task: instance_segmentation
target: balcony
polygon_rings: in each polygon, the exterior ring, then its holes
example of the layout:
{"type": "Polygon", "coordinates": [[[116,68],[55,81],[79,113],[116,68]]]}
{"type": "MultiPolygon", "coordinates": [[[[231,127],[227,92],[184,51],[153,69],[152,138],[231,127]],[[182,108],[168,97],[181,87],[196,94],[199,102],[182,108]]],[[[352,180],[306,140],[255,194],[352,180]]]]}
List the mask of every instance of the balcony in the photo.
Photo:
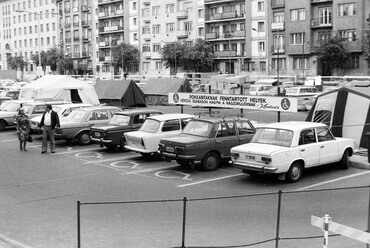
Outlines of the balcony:
{"type": "Polygon", "coordinates": [[[87,51],[83,51],[82,53],[82,57],[90,57],[91,55],[91,53],[87,51]]]}
{"type": "Polygon", "coordinates": [[[150,40],[151,38],[151,34],[149,33],[144,33],[143,35],[142,33],[142,38],[145,40],[150,40]]]}
{"type": "Polygon", "coordinates": [[[74,7],[73,10],[73,12],[79,12],[79,9],[76,7],[74,7]]]}
{"type": "Polygon", "coordinates": [[[215,32],[211,33],[207,33],[205,34],[205,38],[206,40],[215,39],[219,38],[219,34],[215,32]]]}
{"type": "Polygon", "coordinates": [[[116,11],[116,15],[123,15],[124,14],[124,10],[123,9],[119,9],[117,10],[116,11]]]}
{"type": "Polygon", "coordinates": [[[90,26],[91,25],[91,21],[83,21],[81,22],[82,26],[90,26]]]}
{"type": "Polygon", "coordinates": [[[271,3],[271,8],[281,8],[285,7],[285,0],[272,0],[271,3]]]}
{"type": "Polygon", "coordinates": [[[333,2],[333,0],[311,0],[311,4],[320,3],[324,3],[333,2]]]}
{"type": "Polygon", "coordinates": [[[237,52],[233,50],[229,50],[231,51],[216,51],[213,53],[214,57],[233,57],[237,56],[237,52]]]}
{"type": "Polygon", "coordinates": [[[102,41],[100,42],[99,43],[99,47],[105,47],[109,46],[109,42],[107,41],[102,41]]]}
{"type": "Polygon", "coordinates": [[[279,46],[275,45],[272,45],[271,48],[271,52],[274,54],[280,54],[285,53],[285,44],[279,46]]]}
{"type": "Polygon", "coordinates": [[[107,27],[99,27],[99,31],[100,33],[109,32],[118,32],[116,31],[122,32],[124,29],[124,27],[120,26],[109,26],[107,27]]]}
{"type": "Polygon", "coordinates": [[[89,6],[87,5],[82,5],[81,7],[81,11],[84,12],[90,11],[89,10],[89,6]]]}
{"type": "Polygon", "coordinates": [[[99,12],[98,14],[98,18],[100,18],[108,16],[108,13],[104,12],[99,12]]]}
{"type": "Polygon", "coordinates": [[[188,17],[188,11],[186,10],[181,10],[183,11],[179,11],[175,14],[177,15],[177,19],[187,19],[188,17]]]}
{"type": "Polygon", "coordinates": [[[331,18],[323,19],[325,18],[314,18],[312,19],[311,20],[311,28],[332,28],[331,18]]]}
{"type": "Polygon", "coordinates": [[[76,42],[80,41],[80,38],[79,37],[75,37],[74,36],[73,41],[78,41],[76,42]]]}
{"type": "Polygon", "coordinates": [[[73,25],[74,27],[78,27],[79,26],[79,22],[74,22],[73,25]]]}
{"type": "Polygon", "coordinates": [[[210,16],[210,21],[218,20],[231,19],[239,17],[242,17],[242,15],[238,16],[237,12],[235,11],[231,12],[226,12],[220,13],[216,13],[212,16],[210,16]]]}
{"type": "Polygon", "coordinates": [[[275,23],[271,23],[271,29],[272,31],[283,30],[285,29],[285,23],[283,22],[273,22],[275,23]]]}
{"type": "Polygon", "coordinates": [[[150,5],[150,0],[143,0],[143,2],[141,2],[145,5],[150,5]]]}
{"type": "Polygon", "coordinates": [[[222,2],[223,3],[229,2],[233,2],[236,0],[204,0],[205,5],[206,4],[210,4],[222,2]]]}
{"type": "Polygon", "coordinates": [[[71,9],[66,9],[68,8],[64,9],[64,13],[66,13],[66,14],[71,12],[71,9]]]}
{"type": "Polygon", "coordinates": [[[86,37],[88,36],[83,36],[82,38],[82,42],[89,42],[90,38],[86,37]]]}
{"type": "Polygon", "coordinates": [[[186,30],[179,30],[175,33],[177,34],[177,38],[181,38],[179,39],[184,38],[188,38],[188,31],[186,30]]]}
{"type": "Polygon", "coordinates": [[[65,28],[70,28],[71,27],[71,23],[65,23],[65,28]]]}
{"type": "Polygon", "coordinates": [[[142,52],[143,58],[147,59],[151,59],[151,52],[149,51],[145,51],[147,52],[142,52]]]}
{"type": "Polygon", "coordinates": [[[108,4],[111,3],[115,3],[113,2],[119,3],[123,1],[121,0],[98,0],[98,5],[108,4]]]}
{"type": "Polygon", "coordinates": [[[65,41],[67,43],[71,43],[72,39],[70,38],[66,38],[65,41]]]}

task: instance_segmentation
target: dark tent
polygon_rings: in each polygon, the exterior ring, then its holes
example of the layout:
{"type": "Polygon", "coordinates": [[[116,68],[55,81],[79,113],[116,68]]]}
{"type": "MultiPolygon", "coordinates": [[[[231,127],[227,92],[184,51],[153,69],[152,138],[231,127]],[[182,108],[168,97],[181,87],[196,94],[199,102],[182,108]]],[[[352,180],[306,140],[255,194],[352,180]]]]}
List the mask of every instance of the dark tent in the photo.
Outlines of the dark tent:
{"type": "Polygon", "coordinates": [[[132,107],[146,107],[145,100],[145,95],[141,89],[137,85],[134,81],[130,80],[100,80],[98,79],[95,85],[95,90],[97,93],[100,103],[105,103],[109,105],[115,106],[132,107]]]}
{"type": "Polygon", "coordinates": [[[347,88],[343,87],[322,94],[318,96],[307,117],[306,121],[321,122],[327,124],[331,129],[335,136],[340,137],[350,138],[354,139],[356,148],[361,147],[367,148],[367,139],[366,135],[370,130],[370,88],[356,87],[347,88]]]}
{"type": "Polygon", "coordinates": [[[142,89],[146,96],[146,103],[150,105],[164,105],[168,104],[168,93],[181,92],[192,92],[190,84],[186,78],[157,78],[155,79],[150,79],[142,81],[143,85],[142,89]]]}

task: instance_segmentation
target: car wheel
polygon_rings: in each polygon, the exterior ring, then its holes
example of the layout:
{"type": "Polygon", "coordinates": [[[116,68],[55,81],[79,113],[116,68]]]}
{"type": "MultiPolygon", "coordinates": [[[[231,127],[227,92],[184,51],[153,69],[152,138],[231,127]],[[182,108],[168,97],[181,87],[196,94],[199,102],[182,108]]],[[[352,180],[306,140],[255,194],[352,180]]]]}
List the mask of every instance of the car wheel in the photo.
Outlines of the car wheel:
{"type": "Polygon", "coordinates": [[[207,171],[209,171],[217,169],[220,163],[220,156],[215,152],[210,152],[203,158],[202,163],[202,168],[207,171]]]}
{"type": "Polygon", "coordinates": [[[301,179],[303,172],[303,167],[302,163],[298,162],[294,162],[290,167],[288,171],[285,175],[287,181],[291,183],[293,183],[297,182],[301,179]]]}
{"type": "Polygon", "coordinates": [[[91,143],[91,138],[88,132],[83,132],[79,134],[77,138],[78,143],[82,145],[87,145],[91,143]]]}
{"type": "Polygon", "coordinates": [[[144,153],[140,152],[141,155],[145,158],[146,158],[150,157],[151,153],[144,153]]]}
{"type": "Polygon", "coordinates": [[[346,149],[343,154],[342,159],[340,161],[340,166],[341,168],[346,170],[347,169],[349,168],[349,154],[348,149],[346,149]]]}
{"type": "Polygon", "coordinates": [[[7,123],[3,120],[0,120],[0,131],[1,131],[5,130],[6,124],[7,123]]]}
{"type": "Polygon", "coordinates": [[[126,141],[125,138],[123,138],[120,143],[120,149],[122,152],[127,151],[127,149],[123,147],[126,145],[126,141]]]}

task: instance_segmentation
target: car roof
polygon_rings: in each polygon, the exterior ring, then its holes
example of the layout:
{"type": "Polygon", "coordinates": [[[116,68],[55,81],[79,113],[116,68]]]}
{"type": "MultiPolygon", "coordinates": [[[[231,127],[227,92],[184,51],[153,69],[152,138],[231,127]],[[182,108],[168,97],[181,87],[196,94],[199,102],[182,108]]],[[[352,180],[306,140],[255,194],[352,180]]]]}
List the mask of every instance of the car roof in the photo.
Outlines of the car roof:
{"type": "Polygon", "coordinates": [[[87,110],[102,109],[118,109],[122,110],[121,108],[114,106],[106,106],[100,105],[98,106],[90,106],[79,108],[82,110],[87,110]]]}
{"type": "Polygon", "coordinates": [[[68,108],[77,106],[75,107],[87,107],[94,106],[93,104],[83,103],[70,103],[66,104],[58,104],[53,107],[55,107],[68,108]]]}
{"type": "Polygon", "coordinates": [[[312,122],[298,121],[286,121],[284,122],[279,122],[264,124],[259,125],[258,128],[273,128],[291,130],[296,131],[304,129],[320,127],[327,127],[327,125],[323,123],[312,122]]]}
{"type": "Polygon", "coordinates": [[[55,105],[59,104],[58,105],[65,103],[64,101],[46,101],[48,102],[40,101],[29,101],[31,102],[26,102],[23,104],[28,105],[46,105],[48,104],[55,105]]]}
{"type": "Polygon", "coordinates": [[[238,116],[229,116],[221,117],[223,116],[218,117],[212,116],[201,116],[195,119],[198,120],[208,122],[217,123],[227,121],[240,120],[245,121],[249,121],[247,120],[249,119],[238,116]]]}
{"type": "Polygon", "coordinates": [[[163,121],[172,119],[187,118],[193,118],[196,116],[188,114],[174,113],[170,113],[172,114],[167,114],[159,115],[146,118],[149,119],[154,119],[158,121],[163,121]]]}
{"type": "Polygon", "coordinates": [[[132,115],[146,113],[162,113],[162,112],[158,110],[148,109],[126,109],[123,111],[117,112],[114,114],[121,115],[132,115]]]}

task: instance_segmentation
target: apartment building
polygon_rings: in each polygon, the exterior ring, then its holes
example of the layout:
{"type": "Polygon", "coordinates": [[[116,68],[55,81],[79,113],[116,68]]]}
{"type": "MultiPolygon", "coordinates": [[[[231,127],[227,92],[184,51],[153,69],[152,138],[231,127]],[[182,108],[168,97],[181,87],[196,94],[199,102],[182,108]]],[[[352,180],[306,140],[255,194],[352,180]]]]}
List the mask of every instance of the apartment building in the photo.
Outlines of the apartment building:
{"type": "Polygon", "coordinates": [[[74,73],[91,73],[95,72],[97,56],[96,52],[97,50],[97,4],[97,0],[56,0],[57,7],[59,16],[58,17],[59,28],[58,37],[65,53],[64,58],[73,60],[74,73]]]}
{"type": "Polygon", "coordinates": [[[52,13],[56,13],[56,6],[53,0],[10,0],[6,1],[2,0],[0,3],[1,18],[0,16],[0,70],[6,70],[10,69],[7,61],[10,56],[23,56],[28,63],[27,67],[24,69],[27,71],[32,72],[36,71],[36,67],[31,59],[32,55],[38,54],[41,51],[45,51],[58,44],[57,31],[57,15],[52,13]]]}
{"type": "MultiPolygon", "coordinates": [[[[144,0],[140,2],[140,10],[139,17],[140,21],[139,36],[139,45],[141,54],[140,61],[140,70],[142,74],[147,75],[169,76],[177,72],[173,68],[165,68],[161,60],[160,49],[168,42],[180,41],[183,42],[193,42],[198,38],[204,38],[204,7],[203,0],[144,0]]],[[[181,70],[182,66],[178,65],[177,71],[181,70]]]]}
{"type": "Polygon", "coordinates": [[[350,58],[347,64],[341,69],[337,73],[341,75],[367,75],[370,70],[362,55],[361,42],[363,34],[363,30],[369,25],[368,21],[370,10],[370,1],[366,0],[308,0],[304,1],[286,0],[272,0],[268,15],[272,17],[269,38],[272,42],[269,52],[270,62],[270,74],[275,74],[278,72],[285,75],[296,75],[301,78],[313,75],[319,75],[328,76],[330,72],[327,65],[321,62],[314,53],[319,42],[336,34],[344,39],[344,44],[350,53],[350,58]]]}

